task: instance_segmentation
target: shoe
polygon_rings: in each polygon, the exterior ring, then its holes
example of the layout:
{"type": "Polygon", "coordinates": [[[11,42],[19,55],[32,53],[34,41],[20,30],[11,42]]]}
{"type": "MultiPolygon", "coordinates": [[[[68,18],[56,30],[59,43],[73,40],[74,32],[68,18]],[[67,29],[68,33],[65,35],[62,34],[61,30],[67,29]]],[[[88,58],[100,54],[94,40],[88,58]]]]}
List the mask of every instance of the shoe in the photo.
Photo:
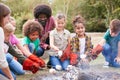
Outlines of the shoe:
{"type": "Polygon", "coordinates": [[[55,69],[51,68],[50,70],[49,68],[49,72],[53,74],[57,72],[55,69]]]}
{"type": "Polygon", "coordinates": [[[58,71],[62,70],[62,67],[60,65],[56,65],[55,67],[57,71],[58,69],[58,71]]]}
{"type": "Polygon", "coordinates": [[[109,68],[109,62],[105,62],[103,66],[103,68],[109,68]]]}

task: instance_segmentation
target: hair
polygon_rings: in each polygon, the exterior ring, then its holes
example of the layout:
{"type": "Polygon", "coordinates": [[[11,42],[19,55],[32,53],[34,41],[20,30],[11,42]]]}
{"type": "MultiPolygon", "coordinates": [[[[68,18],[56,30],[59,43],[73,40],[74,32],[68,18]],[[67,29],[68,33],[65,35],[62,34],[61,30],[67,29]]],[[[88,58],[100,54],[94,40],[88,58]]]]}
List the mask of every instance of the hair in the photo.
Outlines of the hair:
{"type": "Polygon", "coordinates": [[[5,33],[11,33],[15,31],[15,28],[10,22],[6,24],[3,28],[5,33]]]}
{"type": "Polygon", "coordinates": [[[15,18],[11,16],[10,19],[11,21],[15,21],[15,18]]]}
{"type": "Polygon", "coordinates": [[[114,27],[112,29],[113,32],[117,32],[120,31],[120,20],[118,19],[113,19],[112,21],[111,19],[110,26],[110,27],[114,27]]]}
{"type": "Polygon", "coordinates": [[[2,24],[3,22],[3,18],[7,16],[7,15],[11,13],[11,12],[10,8],[6,5],[2,3],[0,3],[0,26],[4,25],[2,24]]]}
{"type": "Polygon", "coordinates": [[[38,31],[38,32],[40,36],[43,29],[42,25],[38,22],[33,20],[28,20],[28,21],[24,23],[23,28],[23,32],[24,36],[29,36],[29,34],[34,33],[32,32],[38,31]]]}
{"type": "Polygon", "coordinates": [[[64,18],[66,21],[66,17],[65,14],[61,13],[56,14],[56,17],[54,18],[59,19],[60,19],[64,18]]]}
{"type": "Polygon", "coordinates": [[[44,14],[48,17],[46,18],[50,18],[52,13],[51,7],[50,7],[47,5],[43,4],[39,5],[41,4],[37,5],[34,9],[34,17],[37,18],[38,18],[40,14],[44,14]]]}
{"type": "Polygon", "coordinates": [[[75,16],[72,23],[75,28],[76,26],[76,24],[81,23],[85,26],[85,22],[84,18],[80,15],[76,15],[78,16],[75,16]]]}

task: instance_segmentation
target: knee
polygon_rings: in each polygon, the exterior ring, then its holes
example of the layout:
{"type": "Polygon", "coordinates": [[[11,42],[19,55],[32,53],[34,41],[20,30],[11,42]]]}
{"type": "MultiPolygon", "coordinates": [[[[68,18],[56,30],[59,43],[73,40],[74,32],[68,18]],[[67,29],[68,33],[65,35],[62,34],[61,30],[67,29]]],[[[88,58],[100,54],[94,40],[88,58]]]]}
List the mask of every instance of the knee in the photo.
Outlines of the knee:
{"type": "Polygon", "coordinates": [[[35,45],[32,43],[31,42],[28,46],[29,48],[34,49],[35,49],[35,45]]]}
{"type": "Polygon", "coordinates": [[[111,49],[110,45],[106,43],[103,47],[105,51],[109,51],[111,49]]]}
{"type": "Polygon", "coordinates": [[[35,48],[35,45],[33,43],[29,43],[31,44],[28,44],[29,49],[31,53],[33,53],[35,48]]]}
{"type": "Polygon", "coordinates": [[[44,50],[40,47],[38,49],[37,47],[36,54],[38,57],[39,57],[43,55],[44,54],[44,50]]]}
{"type": "Polygon", "coordinates": [[[6,56],[7,62],[9,63],[13,60],[13,56],[11,54],[7,53],[6,56]]]}
{"type": "Polygon", "coordinates": [[[62,64],[63,70],[67,70],[67,68],[70,64],[70,61],[69,60],[65,60],[62,64]]]}

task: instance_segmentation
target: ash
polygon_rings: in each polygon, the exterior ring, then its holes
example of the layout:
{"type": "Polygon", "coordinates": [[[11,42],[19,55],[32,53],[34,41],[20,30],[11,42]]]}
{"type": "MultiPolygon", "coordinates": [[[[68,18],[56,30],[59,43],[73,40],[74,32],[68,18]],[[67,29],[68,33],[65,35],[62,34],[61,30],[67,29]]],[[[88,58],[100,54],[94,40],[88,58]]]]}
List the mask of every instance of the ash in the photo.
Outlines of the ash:
{"type": "Polygon", "coordinates": [[[80,63],[76,66],[70,66],[72,65],[68,66],[68,67],[66,71],[59,71],[53,74],[49,73],[47,74],[41,75],[35,78],[30,79],[32,80],[120,80],[120,74],[116,72],[111,71],[113,72],[108,72],[94,69],[94,66],[92,69],[89,64],[84,63],[80,63]]]}

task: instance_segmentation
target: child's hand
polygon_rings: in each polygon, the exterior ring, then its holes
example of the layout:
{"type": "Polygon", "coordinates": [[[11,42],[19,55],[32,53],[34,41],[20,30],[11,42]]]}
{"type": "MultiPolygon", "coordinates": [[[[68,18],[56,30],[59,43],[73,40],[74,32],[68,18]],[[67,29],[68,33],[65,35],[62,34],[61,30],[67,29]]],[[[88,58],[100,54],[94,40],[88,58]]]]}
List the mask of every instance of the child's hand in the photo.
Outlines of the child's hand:
{"type": "Polygon", "coordinates": [[[113,60],[116,61],[119,65],[120,63],[120,57],[117,57],[113,60]]]}
{"type": "Polygon", "coordinates": [[[63,51],[59,50],[58,53],[59,58],[61,58],[61,57],[63,53],[63,51]]]}
{"type": "Polygon", "coordinates": [[[94,51],[90,50],[90,51],[86,53],[87,57],[89,60],[89,61],[94,60],[98,57],[95,53],[94,55],[94,51]]]}
{"type": "Polygon", "coordinates": [[[54,47],[54,50],[57,52],[60,50],[56,47],[54,47]]]}

